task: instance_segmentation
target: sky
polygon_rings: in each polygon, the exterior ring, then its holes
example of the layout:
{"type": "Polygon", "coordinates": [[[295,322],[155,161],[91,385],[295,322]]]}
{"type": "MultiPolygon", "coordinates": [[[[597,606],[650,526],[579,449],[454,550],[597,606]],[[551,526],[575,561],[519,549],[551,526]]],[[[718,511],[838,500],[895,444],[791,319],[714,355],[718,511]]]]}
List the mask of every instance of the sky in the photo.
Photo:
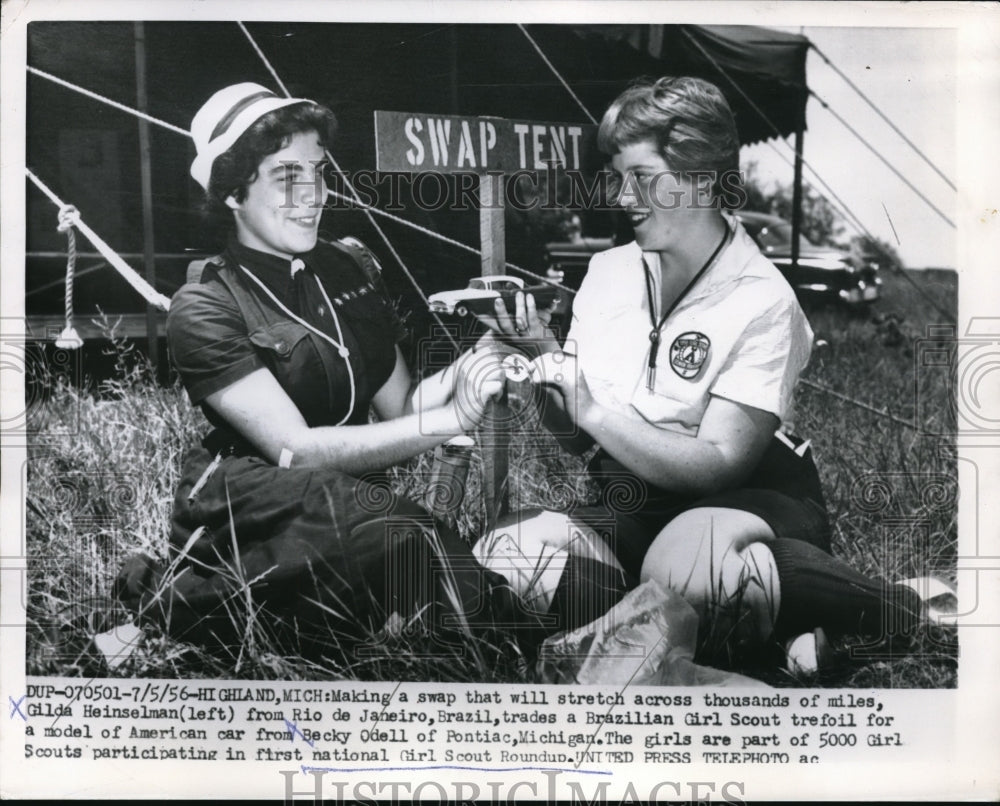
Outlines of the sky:
{"type": "MultiPolygon", "coordinates": [[[[956,35],[951,29],[905,28],[833,28],[796,26],[778,29],[806,35],[950,180],[955,181],[956,113],[956,35]]],[[[872,234],[895,246],[907,268],[956,267],[956,232],[813,97],[807,105],[807,129],[804,140],[804,159],[853,211],[872,234]]],[[[810,88],[847,121],[936,206],[946,216],[955,221],[955,192],[838,74],[811,48],[807,58],[807,81],[810,88]]],[[[743,148],[742,161],[755,160],[761,179],[791,183],[792,167],[776,153],[792,158],[791,136],[786,143],[778,140],[743,148]]],[[[807,166],[806,180],[813,179],[807,166]]]]}

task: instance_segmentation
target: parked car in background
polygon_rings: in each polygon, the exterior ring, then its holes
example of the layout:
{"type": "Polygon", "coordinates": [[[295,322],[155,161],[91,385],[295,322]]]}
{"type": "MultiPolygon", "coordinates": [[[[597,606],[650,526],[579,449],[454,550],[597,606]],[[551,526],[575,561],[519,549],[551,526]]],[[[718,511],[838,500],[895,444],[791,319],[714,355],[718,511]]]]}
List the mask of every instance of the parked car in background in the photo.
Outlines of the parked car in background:
{"type": "Polygon", "coordinates": [[[828,246],[817,246],[800,233],[798,265],[792,266],[792,224],[778,216],[741,210],[737,215],[747,232],[757,243],[762,252],[783,274],[803,302],[841,301],[851,306],[876,301],[881,295],[881,280],[878,275],[879,265],[871,260],[857,260],[846,250],[828,246]]]}
{"type": "MultiPolygon", "coordinates": [[[[549,279],[575,291],[579,288],[589,265],[590,257],[596,253],[614,247],[614,239],[610,237],[602,238],[586,238],[582,237],[571,241],[546,243],[547,275],[549,279]]],[[[573,294],[562,292],[559,297],[553,312],[561,336],[565,338],[569,325],[569,318],[572,312],[573,294]]]]}
{"type": "MultiPolygon", "coordinates": [[[[804,305],[838,301],[853,306],[871,302],[880,298],[882,282],[878,275],[879,267],[875,261],[855,259],[848,251],[834,247],[816,246],[800,233],[798,267],[792,267],[792,253],[791,223],[777,216],[741,210],[737,216],[750,236],[755,240],[764,255],[782,272],[804,305]]],[[[593,254],[614,247],[614,238],[582,238],[572,241],[546,243],[549,279],[573,289],[578,289],[593,254]]],[[[571,313],[572,302],[571,295],[563,294],[556,311],[565,317],[571,313]]]]}

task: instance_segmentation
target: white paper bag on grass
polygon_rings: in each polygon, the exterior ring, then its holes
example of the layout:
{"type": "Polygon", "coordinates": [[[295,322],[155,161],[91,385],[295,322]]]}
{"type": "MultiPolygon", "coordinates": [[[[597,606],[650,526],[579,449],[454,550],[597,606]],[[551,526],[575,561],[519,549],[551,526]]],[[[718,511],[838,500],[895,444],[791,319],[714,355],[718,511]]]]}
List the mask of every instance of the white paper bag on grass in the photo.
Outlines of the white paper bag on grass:
{"type": "Polygon", "coordinates": [[[692,660],[697,640],[698,618],[693,608],[678,594],[650,580],[631,591],[603,617],[574,631],[553,636],[543,643],[535,670],[540,682],[634,686],[646,685],[735,686],[768,687],[764,683],[745,676],[695,664],[692,660]]]}

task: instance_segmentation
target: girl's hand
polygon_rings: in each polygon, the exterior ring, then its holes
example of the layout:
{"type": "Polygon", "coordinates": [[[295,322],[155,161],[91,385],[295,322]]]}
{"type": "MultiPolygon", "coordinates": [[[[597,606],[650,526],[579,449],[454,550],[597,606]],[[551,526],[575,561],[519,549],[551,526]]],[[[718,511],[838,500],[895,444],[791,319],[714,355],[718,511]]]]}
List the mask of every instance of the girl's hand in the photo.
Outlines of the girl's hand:
{"type": "Polygon", "coordinates": [[[552,315],[552,309],[537,310],[533,295],[518,291],[515,296],[515,312],[512,318],[503,300],[498,297],[495,302],[493,316],[477,315],[477,319],[506,340],[515,342],[547,340],[553,338],[549,325],[552,315]]]}
{"type": "Polygon", "coordinates": [[[557,389],[563,397],[565,410],[573,421],[579,425],[586,421],[587,417],[596,405],[585,378],[581,372],[575,355],[561,350],[545,353],[531,362],[531,379],[533,383],[551,386],[557,389]]]}
{"type": "Polygon", "coordinates": [[[478,425],[484,414],[489,401],[499,396],[504,389],[506,378],[502,362],[503,356],[492,336],[480,340],[475,350],[464,353],[455,363],[456,375],[452,401],[462,429],[466,431],[472,430],[478,425]]]}

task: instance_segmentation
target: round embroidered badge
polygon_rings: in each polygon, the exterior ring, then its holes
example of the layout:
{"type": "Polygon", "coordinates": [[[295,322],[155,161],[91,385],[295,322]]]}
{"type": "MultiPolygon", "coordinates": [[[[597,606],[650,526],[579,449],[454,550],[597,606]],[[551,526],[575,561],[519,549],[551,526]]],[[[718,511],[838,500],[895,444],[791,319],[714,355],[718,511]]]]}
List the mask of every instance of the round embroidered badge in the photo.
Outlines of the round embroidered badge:
{"type": "Polygon", "coordinates": [[[702,333],[692,331],[681,334],[672,343],[670,349],[670,366],[679,377],[686,379],[693,379],[698,375],[707,358],[710,347],[710,339],[702,333]]]}

